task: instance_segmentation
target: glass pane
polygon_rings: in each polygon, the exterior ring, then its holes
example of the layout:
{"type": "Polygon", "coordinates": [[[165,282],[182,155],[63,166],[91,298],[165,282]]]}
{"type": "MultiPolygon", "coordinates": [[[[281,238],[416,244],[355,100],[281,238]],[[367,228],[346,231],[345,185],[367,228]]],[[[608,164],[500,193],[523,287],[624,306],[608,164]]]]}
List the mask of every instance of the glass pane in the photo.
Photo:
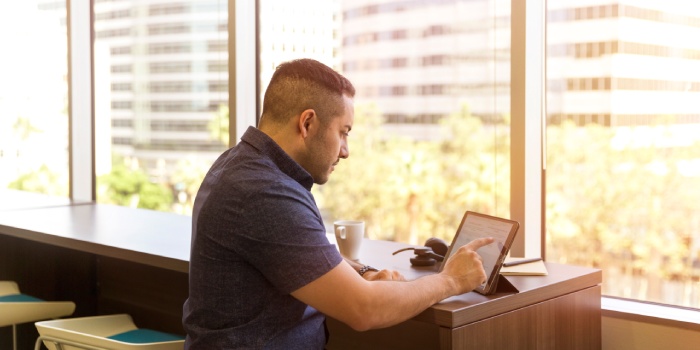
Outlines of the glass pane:
{"type": "Polygon", "coordinates": [[[681,7],[665,0],[647,1],[635,6],[612,2],[602,5],[585,5],[579,1],[548,1],[547,176],[547,257],[550,261],[598,267],[604,270],[603,293],[607,295],[700,308],[700,217],[697,213],[697,201],[700,196],[700,45],[700,5],[688,2],[681,7]]]}
{"type": "Polygon", "coordinates": [[[140,1],[96,1],[94,6],[95,24],[95,67],[96,165],[98,202],[190,214],[194,196],[207,169],[228,144],[228,63],[227,0],[196,0],[172,2],[140,1]]]}
{"type": "Polygon", "coordinates": [[[352,81],[357,91],[355,99],[355,123],[350,139],[350,159],[341,162],[326,185],[314,187],[314,194],[327,222],[339,219],[365,219],[368,237],[422,244],[429,236],[451,240],[466,209],[494,215],[509,216],[510,1],[313,1],[295,2],[260,0],[260,77],[263,91],[274,69],[280,62],[299,57],[315,58],[338,70],[352,81]],[[314,20],[303,21],[304,15],[314,20]]]}
{"type": "Polygon", "coordinates": [[[68,136],[67,35],[65,1],[2,1],[0,5],[0,44],[2,51],[0,62],[0,187],[60,196],[68,196],[68,136]]]}

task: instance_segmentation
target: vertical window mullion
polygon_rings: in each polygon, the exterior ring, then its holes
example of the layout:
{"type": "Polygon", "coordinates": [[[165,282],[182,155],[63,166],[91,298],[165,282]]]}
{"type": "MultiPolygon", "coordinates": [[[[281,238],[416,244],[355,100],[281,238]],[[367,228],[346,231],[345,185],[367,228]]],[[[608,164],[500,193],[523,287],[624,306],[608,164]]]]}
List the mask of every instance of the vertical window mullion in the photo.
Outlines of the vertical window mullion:
{"type": "Polygon", "coordinates": [[[256,105],[257,93],[256,46],[257,37],[256,24],[257,20],[256,1],[240,0],[228,0],[229,18],[228,24],[229,38],[229,98],[230,104],[229,127],[229,145],[234,146],[248,127],[256,125],[256,105]]]}
{"type": "Polygon", "coordinates": [[[67,0],[68,54],[69,119],[69,152],[70,196],[73,201],[94,201],[96,197],[95,185],[94,130],[93,45],[93,24],[92,17],[93,9],[91,0],[67,0]]]}
{"type": "Polygon", "coordinates": [[[524,1],[520,0],[512,0],[511,47],[511,192],[511,217],[521,223],[521,232],[511,250],[514,256],[538,257],[544,255],[543,247],[544,217],[544,125],[544,117],[545,35],[545,0],[524,1]]]}

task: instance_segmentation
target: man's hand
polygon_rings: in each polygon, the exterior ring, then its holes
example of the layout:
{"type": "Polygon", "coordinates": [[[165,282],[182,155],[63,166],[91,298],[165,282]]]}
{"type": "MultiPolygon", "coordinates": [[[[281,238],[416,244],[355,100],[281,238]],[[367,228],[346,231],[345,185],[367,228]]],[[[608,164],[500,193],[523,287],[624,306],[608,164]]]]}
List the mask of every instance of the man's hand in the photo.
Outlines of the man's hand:
{"type": "Polygon", "coordinates": [[[461,247],[455,254],[450,257],[441,273],[453,281],[458,294],[469,292],[486,281],[487,277],[483,267],[482,260],[476,251],[483,246],[493,243],[494,239],[489,237],[477,239],[461,247]]]}
{"type": "Polygon", "coordinates": [[[368,281],[405,281],[405,277],[397,271],[393,270],[381,270],[377,272],[373,271],[368,271],[364,273],[363,278],[368,281]]]}
{"type": "Polygon", "coordinates": [[[481,247],[493,242],[492,237],[473,241],[464,247],[448,260],[447,264],[441,273],[427,275],[413,280],[395,283],[386,282],[382,280],[403,281],[401,274],[388,270],[376,272],[368,272],[363,275],[365,282],[357,276],[362,263],[350,261],[340,264],[322,276],[291,293],[293,297],[323,313],[344,323],[358,331],[388,327],[397,324],[417,315],[432,305],[451,296],[471,291],[486,279],[481,259],[475,251],[481,247]],[[328,293],[329,290],[343,290],[343,293],[328,293]],[[377,281],[376,283],[367,283],[366,280],[377,281]]]}

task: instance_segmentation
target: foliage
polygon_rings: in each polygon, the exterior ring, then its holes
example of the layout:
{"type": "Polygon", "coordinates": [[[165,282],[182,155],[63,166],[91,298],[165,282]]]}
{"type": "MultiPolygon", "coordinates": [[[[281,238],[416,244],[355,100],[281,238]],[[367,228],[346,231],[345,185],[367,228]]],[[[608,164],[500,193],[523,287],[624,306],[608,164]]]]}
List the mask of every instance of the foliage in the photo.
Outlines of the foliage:
{"type": "Polygon", "coordinates": [[[171,189],[166,185],[152,182],[144,171],[137,167],[127,167],[124,161],[116,160],[113,165],[112,171],[108,174],[101,176],[98,182],[101,194],[98,198],[100,202],[105,203],[133,207],[165,211],[169,211],[173,201],[173,197],[171,189]]]}
{"type": "Polygon", "coordinates": [[[20,140],[26,141],[34,134],[39,134],[44,131],[32,124],[31,118],[22,117],[18,117],[13,125],[14,134],[18,136],[20,140]]]}
{"type": "Polygon", "coordinates": [[[30,172],[19,175],[17,179],[8,184],[8,188],[12,189],[45,194],[55,196],[68,196],[68,192],[67,179],[63,178],[57,173],[52,171],[44,164],[42,164],[37,171],[30,172]]]}
{"type": "Polygon", "coordinates": [[[170,181],[172,183],[177,196],[177,201],[175,211],[184,214],[191,215],[195,197],[204,178],[211,164],[201,159],[194,158],[190,157],[179,161],[170,181]]]}
{"type": "MultiPolygon", "coordinates": [[[[559,262],[603,268],[612,273],[613,269],[619,269],[623,275],[645,276],[644,295],[629,296],[650,300],[663,300],[662,280],[689,278],[693,275],[693,262],[698,258],[698,234],[700,223],[694,209],[700,194],[700,178],[684,174],[681,165],[697,157],[698,144],[678,147],[666,147],[651,143],[639,143],[633,138],[621,138],[624,129],[614,129],[593,125],[578,128],[572,124],[566,124],[548,128],[547,183],[547,256],[559,262]]],[[[655,126],[652,132],[663,133],[665,126],[655,126]]]]}
{"type": "Polygon", "coordinates": [[[227,145],[229,144],[229,106],[221,104],[219,107],[212,120],[210,120],[208,124],[208,128],[210,135],[211,139],[220,141],[222,144],[227,145]]]}
{"type": "Polygon", "coordinates": [[[501,215],[508,210],[507,196],[509,179],[508,156],[508,134],[488,129],[465,108],[444,121],[440,129],[442,137],[439,141],[415,141],[405,137],[387,136],[377,110],[374,106],[357,106],[350,144],[350,157],[340,163],[328,184],[315,188],[315,194],[320,206],[328,216],[337,219],[358,219],[366,221],[367,233],[370,237],[413,243],[419,243],[430,237],[438,237],[450,240],[454,234],[463,214],[467,209],[501,215]]]}

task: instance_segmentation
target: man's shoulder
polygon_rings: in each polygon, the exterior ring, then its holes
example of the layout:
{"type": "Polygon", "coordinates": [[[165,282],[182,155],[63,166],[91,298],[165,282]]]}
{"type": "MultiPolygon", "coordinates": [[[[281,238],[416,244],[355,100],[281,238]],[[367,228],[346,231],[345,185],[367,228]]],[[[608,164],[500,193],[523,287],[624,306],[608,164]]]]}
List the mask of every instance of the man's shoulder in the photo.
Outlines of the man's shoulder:
{"type": "Polygon", "coordinates": [[[243,157],[235,157],[227,164],[221,164],[207,175],[203,185],[211,188],[211,192],[226,196],[234,195],[239,198],[244,197],[248,200],[262,199],[268,196],[289,195],[306,197],[311,194],[303,186],[279,169],[274,162],[267,158],[243,157]]]}
{"type": "Polygon", "coordinates": [[[260,153],[254,148],[243,143],[230,149],[222,154],[215,162],[206,177],[219,177],[224,178],[229,182],[248,178],[273,179],[281,175],[281,172],[272,159],[265,155],[260,153]]]}

